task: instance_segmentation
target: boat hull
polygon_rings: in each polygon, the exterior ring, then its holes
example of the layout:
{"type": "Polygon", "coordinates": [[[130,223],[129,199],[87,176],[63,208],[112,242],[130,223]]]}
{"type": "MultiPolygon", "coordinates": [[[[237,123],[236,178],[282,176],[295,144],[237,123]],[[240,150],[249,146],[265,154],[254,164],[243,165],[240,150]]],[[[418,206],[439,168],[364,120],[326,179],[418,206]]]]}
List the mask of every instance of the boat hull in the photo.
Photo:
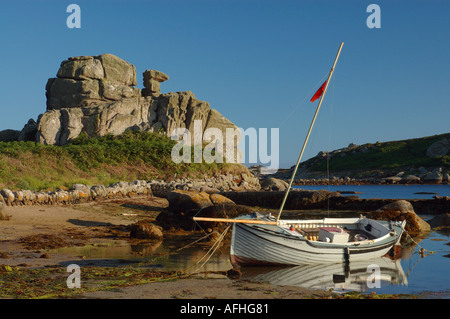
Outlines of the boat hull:
{"type": "Polygon", "coordinates": [[[391,235],[379,241],[368,241],[361,243],[334,244],[309,240],[303,237],[290,236],[279,231],[280,226],[276,225],[256,225],[239,223],[233,225],[232,236],[230,250],[230,260],[234,267],[244,266],[267,265],[301,265],[315,263],[336,263],[366,260],[383,256],[397,243],[398,243],[403,230],[402,226],[395,226],[391,235]]]}

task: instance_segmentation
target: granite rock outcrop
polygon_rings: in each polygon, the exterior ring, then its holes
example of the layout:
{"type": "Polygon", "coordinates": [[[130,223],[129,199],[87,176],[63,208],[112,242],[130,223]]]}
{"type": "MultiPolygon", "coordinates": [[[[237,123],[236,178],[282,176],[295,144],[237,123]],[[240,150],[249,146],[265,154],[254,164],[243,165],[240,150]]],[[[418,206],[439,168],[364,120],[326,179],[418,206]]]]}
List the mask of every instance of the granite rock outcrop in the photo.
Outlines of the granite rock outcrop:
{"type": "Polygon", "coordinates": [[[136,67],[111,53],[95,56],[85,56],[71,57],[61,63],[55,78],[50,78],[46,85],[47,108],[45,113],[40,114],[36,122],[31,118],[21,131],[7,130],[0,132],[0,140],[15,141],[19,140],[36,142],[49,145],[63,145],[84,133],[89,137],[103,136],[108,134],[119,135],[128,130],[136,130],[160,133],[170,137],[176,128],[188,129],[192,137],[191,141],[204,144],[214,142],[218,137],[194,140],[195,134],[203,133],[207,128],[218,128],[226,136],[226,129],[230,128],[237,132],[233,152],[237,155],[237,146],[240,140],[240,132],[238,127],[210,106],[208,102],[197,99],[191,91],[161,93],[161,84],[169,79],[168,75],[160,71],[147,69],[143,73],[143,89],[137,88],[136,67]]]}

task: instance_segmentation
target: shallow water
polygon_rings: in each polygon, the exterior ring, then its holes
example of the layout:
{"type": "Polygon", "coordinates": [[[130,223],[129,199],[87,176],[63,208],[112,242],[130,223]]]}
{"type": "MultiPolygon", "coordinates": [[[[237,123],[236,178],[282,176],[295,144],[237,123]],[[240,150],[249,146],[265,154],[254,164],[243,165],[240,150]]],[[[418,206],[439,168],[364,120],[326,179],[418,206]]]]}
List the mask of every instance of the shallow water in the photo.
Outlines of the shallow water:
{"type": "Polygon", "coordinates": [[[323,190],[334,191],[353,192],[357,192],[355,195],[362,199],[376,198],[383,199],[431,199],[435,196],[450,196],[450,185],[439,184],[441,185],[332,185],[314,186],[316,185],[295,186],[292,188],[310,190],[323,190]]]}
{"type": "MultiPolygon", "coordinates": [[[[450,231],[445,232],[439,231],[433,231],[416,245],[402,248],[402,257],[396,261],[386,258],[380,258],[358,263],[342,264],[312,265],[289,267],[255,267],[241,268],[242,278],[266,282],[277,285],[288,285],[327,290],[332,289],[337,292],[357,291],[362,293],[393,294],[400,294],[428,292],[434,292],[439,293],[439,298],[450,298],[450,231]],[[423,255],[419,254],[422,247],[426,249],[423,255]]],[[[160,270],[173,270],[191,273],[198,271],[205,272],[227,271],[232,268],[229,258],[228,247],[223,247],[217,252],[204,264],[208,251],[207,247],[190,247],[182,249],[189,242],[171,241],[165,241],[156,243],[145,243],[137,245],[131,245],[125,242],[119,242],[112,245],[105,245],[63,248],[52,251],[76,257],[84,256],[83,261],[75,261],[81,266],[95,265],[100,266],[115,266],[140,263],[143,267],[150,267],[160,270]]]]}
{"type": "MultiPolygon", "coordinates": [[[[436,298],[450,298],[450,228],[441,227],[440,229],[435,229],[424,238],[416,239],[418,245],[403,248],[401,259],[394,261],[384,258],[349,265],[337,264],[322,266],[313,265],[281,268],[269,267],[245,268],[241,269],[243,278],[269,282],[278,285],[292,285],[310,288],[329,289],[339,292],[357,291],[362,293],[397,294],[432,292],[436,298]],[[420,248],[425,248],[424,253],[420,254],[420,248]]],[[[151,267],[161,270],[173,270],[185,272],[195,272],[205,262],[209,247],[204,245],[182,248],[192,242],[197,238],[190,238],[186,240],[165,240],[161,242],[143,243],[132,245],[125,241],[111,241],[111,243],[58,249],[52,252],[73,256],[74,262],[83,265],[110,266],[141,263],[144,267],[151,267]]],[[[358,186],[342,185],[333,186],[334,190],[358,191],[368,198],[415,198],[415,192],[428,192],[439,193],[439,196],[449,196],[450,185],[364,185],[358,186]]],[[[205,272],[226,271],[232,268],[229,258],[229,251],[227,247],[221,247],[199,271],[205,272]]],[[[311,185],[311,189],[326,189],[330,186],[319,187],[311,185]]],[[[435,195],[422,195],[418,198],[431,198],[435,195]]],[[[420,216],[426,220],[433,216],[420,216]]]]}

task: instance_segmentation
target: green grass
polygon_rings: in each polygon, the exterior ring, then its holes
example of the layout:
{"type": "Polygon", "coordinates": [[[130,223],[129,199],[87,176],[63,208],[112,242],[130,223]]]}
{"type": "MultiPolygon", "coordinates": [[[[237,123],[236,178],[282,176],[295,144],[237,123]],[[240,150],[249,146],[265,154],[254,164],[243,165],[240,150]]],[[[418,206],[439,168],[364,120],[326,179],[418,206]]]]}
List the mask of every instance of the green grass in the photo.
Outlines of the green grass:
{"type": "Polygon", "coordinates": [[[166,179],[185,176],[196,177],[210,176],[218,173],[241,172],[245,169],[241,165],[222,163],[188,163],[177,164],[172,161],[171,151],[176,142],[160,134],[135,131],[129,131],[119,136],[108,135],[96,138],[88,138],[84,134],[64,146],[44,145],[32,142],[0,142],[0,188],[40,190],[54,190],[60,188],[69,188],[76,183],[95,185],[100,184],[108,185],[118,181],[131,181],[137,179],[150,180],[160,178],[166,179]]]}
{"type": "MultiPolygon", "coordinates": [[[[450,133],[444,134],[421,138],[381,143],[361,145],[355,149],[341,152],[346,155],[344,157],[339,154],[332,156],[329,160],[329,168],[334,172],[378,169],[385,170],[390,170],[406,168],[413,168],[417,169],[422,166],[426,168],[435,167],[441,167],[447,170],[450,169],[450,156],[442,156],[435,158],[431,158],[426,155],[427,148],[436,141],[450,137],[450,133]],[[361,151],[366,148],[365,152],[361,151]]],[[[317,171],[324,172],[327,168],[327,164],[326,157],[322,158],[315,157],[302,164],[308,166],[310,171],[317,171]]]]}

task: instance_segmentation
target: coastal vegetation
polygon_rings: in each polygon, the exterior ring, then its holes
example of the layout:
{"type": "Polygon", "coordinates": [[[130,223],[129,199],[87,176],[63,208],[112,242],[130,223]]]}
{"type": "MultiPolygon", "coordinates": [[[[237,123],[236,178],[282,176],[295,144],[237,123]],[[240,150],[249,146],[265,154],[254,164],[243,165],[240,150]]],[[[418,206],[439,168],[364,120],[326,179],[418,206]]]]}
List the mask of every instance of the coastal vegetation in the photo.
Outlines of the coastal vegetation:
{"type": "Polygon", "coordinates": [[[128,131],[119,136],[107,135],[102,137],[88,138],[84,133],[64,146],[46,145],[33,142],[0,142],[0,188],[39,190],[52,190],[69,188],[74,184],[78,183],[90,185],[102,184],[107,185],[120,181],[166,179],[185,177],[196,178],[221,174],[245,172],[246,168],[240,164],[214,163],[209,164],[205,163],[175,164],[171,158],[171,151],[176,142],[161,134],[155,133],[135,131],[128,131]]]}
{"type": "Polygon", "coordinates": [[[439,167],[446,171],[450,170],[450,154],[442,155],[435,154],[431,156],[429,150],[432,145],[436,143],[450,138],[450,133],[437,135],[427,137],[395,141],[370,143],[362,145],[358,145],[350,144],[348,147],[330,152],[321,152],[316,156],[302,163],[304,169],[310,172],[325,172],[328,170],[334,174],[345,172],[348,176],[358,174],[362,172],[372,173],[375,171],[393,173],[391,172],[408,171],[411,173],[419,172],[420,168],[429,170],[430,169],[439,167]]]}

